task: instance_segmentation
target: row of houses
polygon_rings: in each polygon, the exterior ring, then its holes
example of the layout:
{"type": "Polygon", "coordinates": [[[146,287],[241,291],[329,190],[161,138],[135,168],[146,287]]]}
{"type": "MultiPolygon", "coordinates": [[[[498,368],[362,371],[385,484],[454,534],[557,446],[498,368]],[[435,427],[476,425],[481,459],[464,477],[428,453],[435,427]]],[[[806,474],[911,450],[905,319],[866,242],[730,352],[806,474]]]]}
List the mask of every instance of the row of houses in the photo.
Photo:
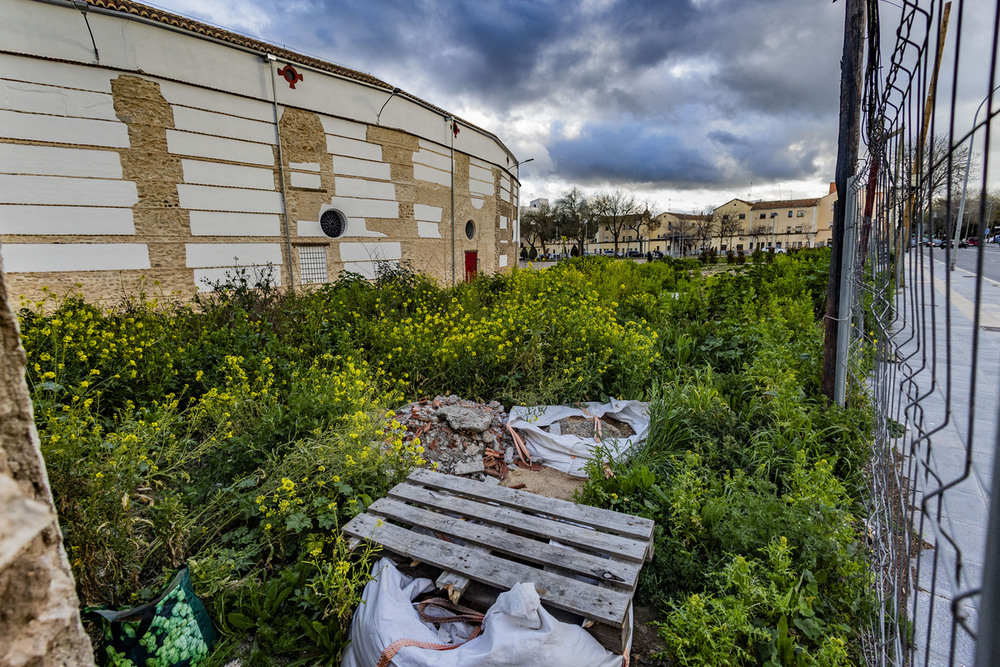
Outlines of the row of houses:
{"type": "MultiPolygon", "coordinates": [[[[735,198],[713,209],[711,213],[697,214],[666,212],[646,220],[636,219],[634,224],[619,235],[619,252],[637,251],[643,253],[655,251],[674,256],[695,253],[711,248],[723,254],[728,251],[749,253],[769,249],[795,249],[830,245],[832,235],[833,208],[838,196],[832,182],[828,193],[820,197],[804,199],[761,201],[751,201],[735,198]]],[[[603,226],[587,246],[588,253],[600,253],[614,251],[614,238],[610,230],[603,226]]]]}

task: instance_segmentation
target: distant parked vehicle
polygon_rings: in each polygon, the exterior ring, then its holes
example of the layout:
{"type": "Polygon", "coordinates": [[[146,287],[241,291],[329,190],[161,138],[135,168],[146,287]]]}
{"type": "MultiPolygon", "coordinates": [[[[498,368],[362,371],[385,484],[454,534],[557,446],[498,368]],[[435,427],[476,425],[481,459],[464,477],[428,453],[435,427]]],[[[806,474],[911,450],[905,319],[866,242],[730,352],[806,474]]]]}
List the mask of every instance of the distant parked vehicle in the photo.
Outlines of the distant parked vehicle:
{"type": "Polygon", "coordinates": [[[627,254],[628,257],[633,258],[643,257],[645,255],[641,252],[636,250],[630,250],[627,254]]]}
{"type": "Polygon", "coordinates": [[[959,241],[958,246],[960,248],[966,248],[969,246],[967,238],[959,241]]]}
{"type": "Polygon", "coordinates": [[[979,245],[979,241],[978,237],[969,237],[965,240],[968,246],[976,247],[979,245]]]}
{"type": "Polygon", "coordinates": [[[936,243],[936,247],[943,248],[953,248],[955,243],[951,240],[940,239],[936,243]]]}

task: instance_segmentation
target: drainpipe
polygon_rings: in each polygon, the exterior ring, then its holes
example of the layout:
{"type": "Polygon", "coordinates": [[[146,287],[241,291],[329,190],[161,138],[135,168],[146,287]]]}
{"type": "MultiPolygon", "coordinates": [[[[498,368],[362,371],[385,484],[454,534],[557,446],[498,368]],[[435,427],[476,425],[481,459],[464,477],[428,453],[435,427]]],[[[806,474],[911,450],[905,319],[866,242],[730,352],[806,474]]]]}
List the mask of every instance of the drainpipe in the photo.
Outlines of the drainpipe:
{"type": "Polygon", "coordinates": [[[276,89],[275,56],[267,53],[264,57],[268,64],[271,77],[272,103],[278,159],[279,174],[281,186],[282,209],[284,221],[284,232],[289,274],[289,287],[294,290],[295,284],[290,233],[290,223],[288,214],[284,164],[280,131],[276,89]]]}
{"type": "Polygon", "coordinates": [[[456,233],[455,210],[455,154],[454,143],[455,135],[454,128],[455,121],[454,117],[448,117],[448,130],[451,136],[451,240],[451,257],[452,269],[451,274],[453,287],[457,284],[456,279],[456,233]]]}

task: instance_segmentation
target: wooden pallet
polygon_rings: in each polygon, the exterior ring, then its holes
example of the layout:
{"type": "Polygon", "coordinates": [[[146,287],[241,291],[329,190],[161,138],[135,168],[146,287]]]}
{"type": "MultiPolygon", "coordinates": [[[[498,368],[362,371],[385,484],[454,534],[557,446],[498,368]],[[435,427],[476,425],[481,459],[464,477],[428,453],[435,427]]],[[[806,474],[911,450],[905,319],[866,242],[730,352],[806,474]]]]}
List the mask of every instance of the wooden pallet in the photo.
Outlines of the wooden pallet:
{"type": "Polygon", "coordinates": [[[586,618],[588,629],[608,650],[623,654],[630,636],[629,612],[640,568],[653,554],[653,524],[651,520],[425,470],[418,470],[346,525],[342,532],[354,539],[375,542],[392,553],[442,569],[438,582],[457,601],[472,580],[507,591],[518,582],[533,582],[544,605],[586,618]]]}

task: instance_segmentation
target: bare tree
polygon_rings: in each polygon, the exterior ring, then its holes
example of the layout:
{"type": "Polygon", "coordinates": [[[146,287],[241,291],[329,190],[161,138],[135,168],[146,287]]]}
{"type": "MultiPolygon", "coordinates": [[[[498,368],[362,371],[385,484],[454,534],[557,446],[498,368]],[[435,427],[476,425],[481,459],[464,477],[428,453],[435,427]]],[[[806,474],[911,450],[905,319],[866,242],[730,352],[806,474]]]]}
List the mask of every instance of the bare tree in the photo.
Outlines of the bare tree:
{"type": "MultiPolygon", "coordinates": [[[[915,146],[911,146],[906,152],[906,164],[916,165],[911,167],[918,176],[920,196],[925,196],[929,192],[932,200],[948,197],[949,184],[953,196],[960,191],[965,177],[965,168],[969,158],[969,146],[964,143],[952,149],[947,135],[935,135],[928,143],[923,151],[917,151],[915,146]]],[[[970,171],[970,177],[976,174],[975,166],[970,171]]]]}
{"type": "Polygon", "coordinates": [[[543,255],[547,252],[546,244],[556,239],[557,215],[547,203],[543,203],[539,207],[526,209],[521,217],[521,236],[532,248],[536,248],[536,243],[540,244],[543,255]]]}
{"type": "Polygon", "coordinates": [[[646,201],[636,206],[636,208],[641,210],[630,217],[626,224],[627,229],[634,232],[638,243],[638,251],[642,253],[643,247],[643,239],[650,237],[653,231],[659,229],[661,223],[656,218],[654,213],[652,212],[653,206],[650,201],[646,201]]]}
{"type": "Polygon", "coordinates": [[[595,212],[599,218],[601,226],[611,234],[614,244],[614,253],[618,255],[619,240],[630,221],[630,218],[638,213],[638,204],[634,196],[619,190],[609,193],[602,193],[595,196],[592,203],[595,212]]]}
{"type": "Polygon", "coordinates": [[[579,188],[573,187],[570,191],[556,201],[555,206],[558,216],[558,222],[561,234],[573,240],[578,249],[578,255],[583,255],[585,242],[598,231],[597,216],[591,201],[579,188]]]}
{"type": "Polygon", "coordinates": [[[732,239],[742,231],[745,221],[739,219],[739,214],[734,212],[714,216],[714,227],[718,234],[720,241],[720,247],[725,244],[728,249],[732,250],[732,239]]]}
{"type": "Polygon", "coordinates": [[[692,223],[694,227],[696,240],[699,242],[699,248],[703,247],[714,236],[716,227],[714,217],[709,213],[704,214],[692,217],[692,223]]]}

